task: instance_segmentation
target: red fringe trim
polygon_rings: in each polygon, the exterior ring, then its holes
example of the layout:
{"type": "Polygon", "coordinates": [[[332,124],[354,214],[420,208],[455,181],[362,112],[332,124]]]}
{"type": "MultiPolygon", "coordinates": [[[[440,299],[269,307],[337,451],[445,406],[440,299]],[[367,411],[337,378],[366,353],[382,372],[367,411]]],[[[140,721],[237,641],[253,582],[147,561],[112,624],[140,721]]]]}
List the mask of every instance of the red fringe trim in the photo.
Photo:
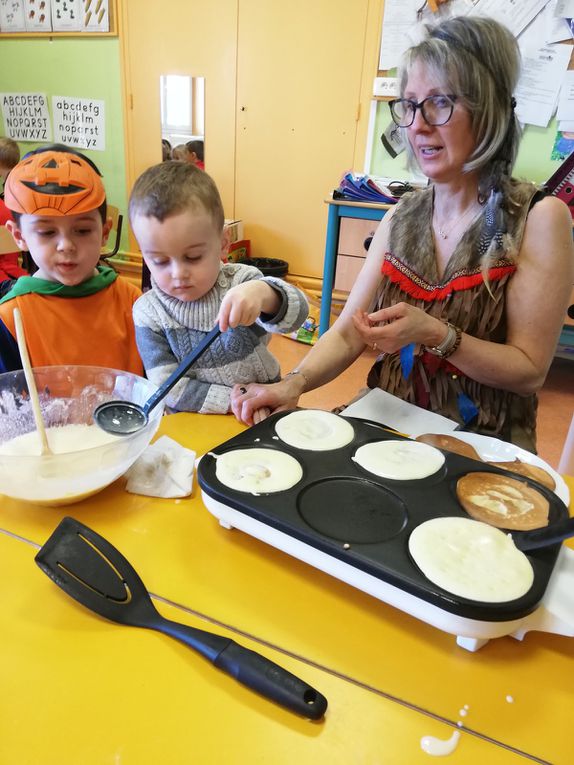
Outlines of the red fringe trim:
{"type": "MultiPolygon", "coordinates": [[[[421,299],[425,301],[443,300],[453,292],[466,290],[478,286],[484,282],[482,272],[454,276],[445,286],[440,287],[429,284],[409,269],[401,270],[386,258],[382,266],[382,273],[389,278],[391,282],[398,285],[402,290],[415,299],[421,299]],[[413,275],[418,281],[413,280],[409,273],[413,275]]],[[[488,270],[489,281],[496,281],[517,270],[515,264],[493,267],[488,270]]]]}

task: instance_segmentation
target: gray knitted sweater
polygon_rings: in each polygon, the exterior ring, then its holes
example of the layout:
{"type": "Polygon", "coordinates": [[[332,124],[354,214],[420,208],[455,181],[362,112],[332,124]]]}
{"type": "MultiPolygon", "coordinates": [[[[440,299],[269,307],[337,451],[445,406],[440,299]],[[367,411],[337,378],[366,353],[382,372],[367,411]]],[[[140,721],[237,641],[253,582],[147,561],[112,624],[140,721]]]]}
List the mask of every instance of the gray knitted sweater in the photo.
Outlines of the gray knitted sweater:
{"type": "Polygon", "coordinates": [[[166,400],[167,405],[178,411],[191,411],[203,413],[225,413],[229,412],[231,387],[235,384],[256,382],[265,383],[277,381],[280,377],[279,363],[266,347],[269,341],[268,332],[286,333],[297,329],[308,316],[308,304],[301,290],[275,277],[263,277],[260,271],[254,267],[241,264],[222,264],[216,284],[207,294],[197,301],[185,302],[164,293],[156,285],[137,300],[133,308],[137,344],[148,378],[158,386],[164,382],[184,356],[188,354],[214,326],[223,297],[229,289],[238,284],[255,279],[263,279],[283,297],[281,307],[275,316],[262,314],[255,324],[227,330],[213,343],[169,393],[166,400]]]}

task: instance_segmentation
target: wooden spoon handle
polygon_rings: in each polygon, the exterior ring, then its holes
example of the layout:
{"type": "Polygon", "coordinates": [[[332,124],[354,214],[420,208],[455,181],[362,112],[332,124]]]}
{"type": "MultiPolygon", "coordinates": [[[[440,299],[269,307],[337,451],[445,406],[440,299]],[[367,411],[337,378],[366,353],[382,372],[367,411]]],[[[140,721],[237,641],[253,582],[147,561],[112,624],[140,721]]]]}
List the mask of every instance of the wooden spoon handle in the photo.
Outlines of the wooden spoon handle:
{"type": "Polygon", "coordinates": [[[16,332],[16,338],[32,406],[35,422],[41,445],[41,455],[46,455],[52,453],[48,443],[40,406],[39,398],[31,364],[27,348],[21,315],[19,309],[15,307],[13,314],[16,332]]]}

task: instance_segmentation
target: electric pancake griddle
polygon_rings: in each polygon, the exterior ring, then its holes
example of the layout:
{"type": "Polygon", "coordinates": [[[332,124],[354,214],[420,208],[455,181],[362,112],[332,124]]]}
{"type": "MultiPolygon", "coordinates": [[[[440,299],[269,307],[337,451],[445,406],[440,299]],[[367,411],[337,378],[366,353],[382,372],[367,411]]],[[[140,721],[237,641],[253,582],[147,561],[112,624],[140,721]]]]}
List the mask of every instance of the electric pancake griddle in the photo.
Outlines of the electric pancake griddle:
{"type": "MultiPolygon", "coordinates": [[[[503,470],[445,450],[445,464],[436,474],[421,480],[403,481],[380,478],[361,468],[351,457],[361,445],[379,440],[408,440],[376,423],[345,417],[355,430],[355,439],[345,447],[327,451],[296,450],[277,437],[274,424],[290,412],[278,413],[232,438],[202,457],[197,470],[205,506],[226,527],[243,531],[343,581],[442,630],[456,635],[459,645],[475,651],[489,639],[511,634],[520,639],[532,628],[574,636],[574,552],[558,544],[526,553],[534,570],[534,584],[522,598],[502,603],[477,602],[454,595],[431,583],[413,562],[408,550],[409,535],[416,526],[432,518],[448,516],[468,517],[456,498],[456,480],[472,471],[509,474],[503,470]],[[216,477],[216,456],[233,449],[266,448],[279,450],[297,459],[303,468],[303,479],[289,490],[268,494],[250,494],[225,487],[216,477]]],[[[569,516],[566,506],[554,493],[531,480],[512,474],[514,478],[528,482],[549,499],[551,524],[569,516]]]]}

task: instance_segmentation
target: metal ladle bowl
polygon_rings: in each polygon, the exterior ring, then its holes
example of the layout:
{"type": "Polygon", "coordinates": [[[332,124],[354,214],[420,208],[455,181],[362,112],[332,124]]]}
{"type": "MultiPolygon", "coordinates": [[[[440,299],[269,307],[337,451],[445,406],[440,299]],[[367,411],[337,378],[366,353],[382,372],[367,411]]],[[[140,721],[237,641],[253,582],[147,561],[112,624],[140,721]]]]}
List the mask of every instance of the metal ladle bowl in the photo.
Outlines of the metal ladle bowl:
{"type": "Polygon", "coordinates": [[[190,353],[184,357],[176,369],[158,389],[146,402],[143,406],[128,401],[114,400],[99,405],[94,411],[93,417],[96,424],[103,430],[113,435],[122,436],[130,435],[145,427],[149,419],[149,414],[156,405],[163,399],[194,363],[207,349],[222,332],[217,324],[190,353]]]}

